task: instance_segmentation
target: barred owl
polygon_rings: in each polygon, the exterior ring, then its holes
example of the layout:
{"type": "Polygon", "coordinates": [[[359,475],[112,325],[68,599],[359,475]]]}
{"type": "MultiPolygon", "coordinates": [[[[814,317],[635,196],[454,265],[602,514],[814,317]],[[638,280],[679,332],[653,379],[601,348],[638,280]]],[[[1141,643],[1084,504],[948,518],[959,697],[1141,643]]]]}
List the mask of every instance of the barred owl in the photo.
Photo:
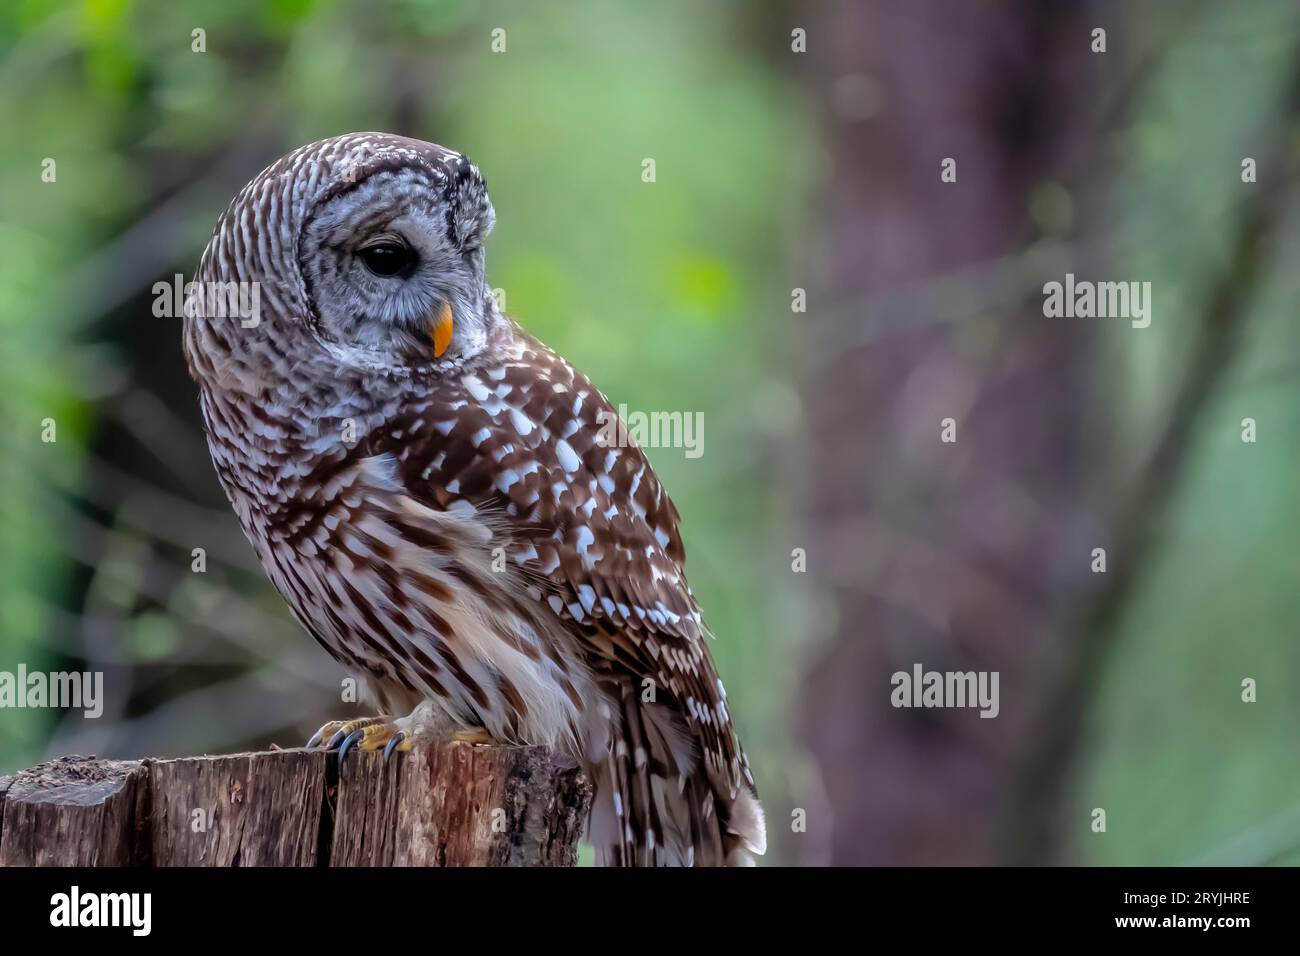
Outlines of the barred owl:
{"type": "Polygon", "coordinates": [[[221,483],[265,570],[309,635],[364,685],[381,717],[327,724],[308,745],[404,750],[421,735],[542,745],[565,751],[583,763],[596,789],[587,835],[606,865],[739,864],[765,849],[765,823],[709,649],[700,608],[686,581],[678,513],[639,447],[602,441],[601,428],[614,413],[604,395],[577,370],[503,314],[486,281],[483,243],[495,220],[483,177],[462,155],[436,145],[386,134],[357,133],[308,144],[279,160],[246,185],[220,217],[194,277],[200,290],[255,290],[256,315],[211,307],[221,296],[196,296],[187,307],[183,337],[189,370],[198,383],[210,452],[221,483]]]}

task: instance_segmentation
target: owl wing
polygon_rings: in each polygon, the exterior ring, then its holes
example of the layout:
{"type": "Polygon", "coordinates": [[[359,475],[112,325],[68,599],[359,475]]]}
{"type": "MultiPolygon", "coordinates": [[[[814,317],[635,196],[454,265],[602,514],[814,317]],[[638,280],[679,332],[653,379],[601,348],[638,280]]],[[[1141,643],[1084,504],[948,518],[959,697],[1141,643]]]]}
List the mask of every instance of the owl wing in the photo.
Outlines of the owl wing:
{"type": "Polygon", "coordinates": [[[707,631],[683,570],[684,550],[678,527],[680,516],[639,447],[618,443],[617,415],[604,395],[559,355],[514,327],[511,342],[492,362],[464,375],[428,414],[440,440],[428,444],[430,453],[405,463],[411,493],[444,510],[466,501],[508,531],[507,560],[521,571],[532,592],[575,635],[592,664],[654,685],[656,694],[669,696],[688,727],[711,778],[724,793],[753,782],[726,708],[725,695],[704,641],[707,631]]]}

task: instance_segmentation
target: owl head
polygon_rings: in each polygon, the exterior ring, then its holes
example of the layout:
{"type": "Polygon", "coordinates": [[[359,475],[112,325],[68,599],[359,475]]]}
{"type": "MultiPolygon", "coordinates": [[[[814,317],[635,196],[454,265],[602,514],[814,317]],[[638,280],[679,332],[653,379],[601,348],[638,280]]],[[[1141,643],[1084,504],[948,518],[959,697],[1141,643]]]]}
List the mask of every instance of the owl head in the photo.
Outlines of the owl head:
{"type": "Polygon", "coordinates": [[[348,149],[340,165],[331,168],[331,181],[307,210],[298,244],[297,261],[319,333],[339,343],[381,349],[390,346],[417,356],[432,349],[435,358],[442,358],[455,344],[460,355],[480,345],[482,299],[485,285],[483,243],[493,224],[494,214],[482,175],[465,157],[429,143],[386,137],[348,149]]]}
{"type": "Polygon", "coordinates": [[[231,375],[258,371],[277,355],[292,356],[300,362],[320,353],[336,362],[392,368],[433,368],[461,363],[483,349],[494,320],[499,321],[485,276],[483,244],[496,219],[482,175],[463,155],[430,143],[381,133],[354,133],[308,144],[270,166],[244,188],[219,220],[195,278],[199,284],[257,284],[262,314],[256,324],[224,322],[222,316],[187,316],[186,352],[225,353],[233,358],[231,375]]]}

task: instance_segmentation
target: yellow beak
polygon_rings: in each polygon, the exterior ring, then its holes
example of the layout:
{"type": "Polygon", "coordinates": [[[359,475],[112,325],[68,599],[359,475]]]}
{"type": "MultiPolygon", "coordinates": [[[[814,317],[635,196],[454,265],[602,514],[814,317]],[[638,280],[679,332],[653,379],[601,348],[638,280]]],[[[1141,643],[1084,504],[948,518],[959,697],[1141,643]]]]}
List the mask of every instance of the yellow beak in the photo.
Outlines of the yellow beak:
{"type": "Polygon", "coordinates": [[[449,303],[444,302],[429,330],[434,346],[436,357],[441,357],[449,346],[452,336],[454,325],[452,311],[449,303]]]}

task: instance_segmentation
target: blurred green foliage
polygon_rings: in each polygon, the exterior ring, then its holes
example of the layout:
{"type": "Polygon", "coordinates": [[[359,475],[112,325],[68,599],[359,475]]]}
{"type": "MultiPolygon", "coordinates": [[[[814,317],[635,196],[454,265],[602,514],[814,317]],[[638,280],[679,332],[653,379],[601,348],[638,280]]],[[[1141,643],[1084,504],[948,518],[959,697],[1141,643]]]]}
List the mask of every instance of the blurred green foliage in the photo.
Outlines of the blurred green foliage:
{"type": "MultiPolygon", "coordinates": [[[[1241,320],[1249,325],[1243,348],[1197,426],[1191,456],[1160,532],[1161,547],[1122,619],[1119,644],[1103,694],[1094,706],[1094,753],[1077,800],[1107,810],[1110,838],[1079,840],[1089,860],[1113,864],[1218,862],[1223,864],[1300,863],[1300,666],[1295,629],[1300,618],[1300,495],[1300,416],[1297,338],[1297,238],[1289,228],[1265,253],[1273,264],[1241,320]],[[1243,706],[1240,682],[1249,677],[1258,683],[1258,702],[1243,706]],[[1246,417],[1258,423],[1256,444],[1241,440],[1246,417]]],[[[1225,267],[1243,196],[1250,190],[1279,191],[1278,182],[1242,183],[1240,166],[1247,155],[1257,160],[1276,138],[1284,88],[1294,70],[1296,12],[1288,3],[1254,6],[1248,30],[1228,7],[1211,6],[1183,42],[1164,51],[1131,127],[1120,140],[1124,158],[1114,201],[1117,224],[1116,278],[1147,278],[1158,292],[1155,321],[1138,335],[1124,326],[1109,329],[1101,375],[1120,446],[1096,452],[1118,458],[1117,474],[1132,473],[1162,426],[1208,291],[1225,267]]]]}

